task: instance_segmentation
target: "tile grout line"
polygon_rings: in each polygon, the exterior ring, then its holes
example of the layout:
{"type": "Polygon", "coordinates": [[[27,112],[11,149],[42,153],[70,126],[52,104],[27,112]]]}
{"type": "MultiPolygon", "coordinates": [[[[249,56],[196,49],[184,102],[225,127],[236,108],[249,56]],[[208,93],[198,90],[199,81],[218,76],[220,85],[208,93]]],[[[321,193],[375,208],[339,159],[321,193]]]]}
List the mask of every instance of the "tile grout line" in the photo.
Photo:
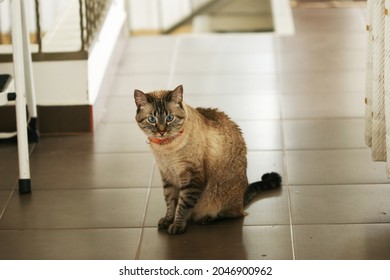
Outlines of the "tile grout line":
{"type": "MultiPolygon", "coordinates": [[[[296,260],[295,247],[294,236],[294,232],[292,218],[291,190],[291,186],[289,183],[288,174],[287,151],[285,143],[284,119],[282,101],[282,94],[279,90],[278,95],[278,100],[279,110],[280,122],[281,144],[283,158],[283,162],[284,176],[283,181],[287,188],[289,216],[289,220],[290,234],[291,242],[292,256],[293,260],[296,260]]],[[[275,72],[277,79],[278,87],[280,87],[280,81],[281,83],[280,75],[278,70],[280,61],[279,57],[277,37],[275,37],[274,40],[275,44],[274,45],[274,51],[275,57],[274,57],[276,65],[276,72],[275,72]]]]}
{"type": "MultiPolygon", "coordinates": [[[[5,212],[11,200],[11,199],[17,188],[18,186],[19,174],[18,172],[17,178],[16,178],[12,188],[6,201],[3,208],[1,209],[0,210],[0,222],[5,212]]],[[[32,154],[35,148],[36,144],[35,143],[31,145],[31,149],[30,146],[29,144],[29,167],[31,167],[30,160],[32,154]]],[[[31,176],[31,169],[30,172],[30,178],[32,181],[31,176]]]]}
{"type": "MultiPolygon", "coordinates": [[[[152,188],[153,176],[156,166],[156,162],[157,161],[153,160],[152,169],[150,177],[149,176],[148,190],[144,208],[143,213],[140,232],[138,240],[137,248],[135,258],[137,260],[139,260],[140,256],[142,243],[143,239],[145,225],[148,206],[149,201],[152,188]]],[[[169,73],[167,85],[167,88],[170,88],[172,85],[175,69],[176,64],[178,55],[178,51],[180,44],[181,40],[178,36],[175,42],[172,57],[169,73]]]]}
{"type": "Polygon", "coordinates": [[[167,89],[168,89],[174,86],[171,84],[173,83],[173,79],[175,72],[178,58],[179,50],[181,42],[181,38],[179,37],[177,37],[175,41],[174,47],[173,50],[172,59],[171,61],[169,73],[167,85],[167,89]]]}
{"type": "Polygon", "coordinates": [[[148,205],[150,198],[152,188],[153,176],[155,168],[156,163],[154,159],[153,162],[151,170],[151,174],[149,178],[147,195],[146,196],[141,223],[140,231],[138,239],[136,252],[135,256],[135,260],[138,260],[140,256],[142,243],[143,239],[143,235],[145,226],[146,218],[147,213],[148,205]]]}

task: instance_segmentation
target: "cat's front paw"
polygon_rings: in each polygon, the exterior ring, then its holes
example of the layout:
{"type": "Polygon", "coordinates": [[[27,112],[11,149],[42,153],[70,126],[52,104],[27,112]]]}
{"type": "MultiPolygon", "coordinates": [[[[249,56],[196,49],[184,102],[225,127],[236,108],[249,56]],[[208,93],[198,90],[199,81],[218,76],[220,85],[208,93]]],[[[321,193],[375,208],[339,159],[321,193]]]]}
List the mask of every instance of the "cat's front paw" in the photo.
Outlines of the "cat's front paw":
{"type": "Polygon", "coordinates": [[[160,219],[158,223],[158,228],[162,229],[166,229],[172,224],[173,220],[170,220],[165,217],[164,217],[160,219]]]}
{"type": "Polygon", "coordinates": [[[181,223],[175,223],[171,224],[168,228],[168,234],[172,235],[181,234],[185,232],[186,226],[185,224],[181,223]]]}

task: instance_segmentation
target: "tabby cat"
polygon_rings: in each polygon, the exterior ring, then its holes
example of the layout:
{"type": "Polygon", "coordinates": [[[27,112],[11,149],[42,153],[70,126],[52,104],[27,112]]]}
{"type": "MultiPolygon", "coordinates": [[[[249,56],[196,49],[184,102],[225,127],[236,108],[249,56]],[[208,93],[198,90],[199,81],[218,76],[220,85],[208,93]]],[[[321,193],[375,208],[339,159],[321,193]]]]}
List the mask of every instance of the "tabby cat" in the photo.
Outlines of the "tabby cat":
{"type": "Polygon", "coordinates": [[[139,126],[147,136],[162,178],[164,194],[167,208],[165,217],[161,218],[158,224],[159,228],[167,229],[169,234],[179,234],[185,231],[187,223],[191,218],[201,224],[208,224],[217,219],[239,217],[244,216],[244,208],[254,197],[259,191],[280,187],[282,178],[275,172],[262,175],[262,180],[248,185],[247,172],[246,145],[239,127],[224,113],[216,109],[200,108],[193,108],[183,103],[183,89],[181,85],[172,91],[167,90],[155,91],[146,94],[139,90],[134,91],[135,102],[137,107],[136,120],[139,126]]]}

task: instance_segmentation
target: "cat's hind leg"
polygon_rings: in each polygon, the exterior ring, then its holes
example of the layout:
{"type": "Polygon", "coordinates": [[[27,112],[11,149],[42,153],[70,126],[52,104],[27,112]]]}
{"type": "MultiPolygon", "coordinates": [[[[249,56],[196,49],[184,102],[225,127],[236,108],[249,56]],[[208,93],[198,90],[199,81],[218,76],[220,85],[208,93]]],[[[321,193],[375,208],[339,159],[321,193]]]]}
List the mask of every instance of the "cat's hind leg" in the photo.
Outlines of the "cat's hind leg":
{"type": "Polygon", "coordinates": [[[237,209],[235,210],[222,211],[216,215],[206,215],[195,220],[195,222],[196,222],[201,225],[207,225],[211,224],[217,220],[227,219],[243,217],[245,215],[243,210],[237,209]]]}

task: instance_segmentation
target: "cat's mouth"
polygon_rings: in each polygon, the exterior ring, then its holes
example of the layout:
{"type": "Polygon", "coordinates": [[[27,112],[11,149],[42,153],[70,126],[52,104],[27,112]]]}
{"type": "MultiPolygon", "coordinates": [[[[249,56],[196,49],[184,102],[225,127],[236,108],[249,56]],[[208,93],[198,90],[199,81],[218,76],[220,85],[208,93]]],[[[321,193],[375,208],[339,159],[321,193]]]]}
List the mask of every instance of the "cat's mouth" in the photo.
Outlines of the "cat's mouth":
{"type": "Polygon", "coordinates": [[[159,139],[163,139],[169,137],[171,133],[169,133],[165,131],[161,131],[161,132],[154,133],[152,137],[158,138],[159,139]]]}

